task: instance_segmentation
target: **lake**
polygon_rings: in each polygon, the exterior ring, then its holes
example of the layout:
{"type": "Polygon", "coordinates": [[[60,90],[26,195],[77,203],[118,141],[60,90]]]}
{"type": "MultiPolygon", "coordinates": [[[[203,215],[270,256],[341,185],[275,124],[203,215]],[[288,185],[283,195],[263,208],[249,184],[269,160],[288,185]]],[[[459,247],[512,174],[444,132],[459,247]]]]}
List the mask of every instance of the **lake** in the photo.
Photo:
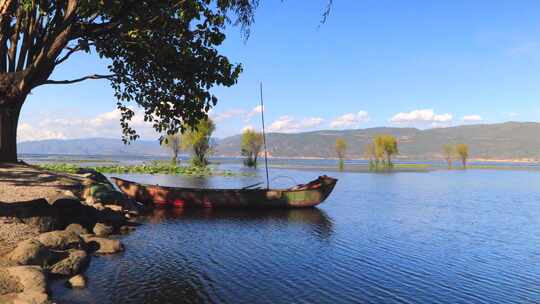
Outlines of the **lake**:
{"type": "MultiPolygon", "coordinates": [[[[62,303],[327,303],[540,303],[540,171],[457,170],[414,173],[377,174],[344,172],[331,172],[339,181],[332,195],[319,208],[304,210],[242,211],[192,210],[158,210],[144,219],[136,231],[122,238],[127,250],[124,254],[93,258],[86,274],[89,280],[88,289],[74,291],[64,288],[61,281],[53,282],[53,300],[62,303]]],[[[172,176],[122,176],[136,181],[166,185],[208,187],[235,187],[248,185],[263,179],[264,173],[260,170],[255,177],[215,177],[203,179],[172,176]]],[[[283,169],[273,169],[271,173],[275,186],[284,186],[313,179],[326,172],[283,169]]]]}

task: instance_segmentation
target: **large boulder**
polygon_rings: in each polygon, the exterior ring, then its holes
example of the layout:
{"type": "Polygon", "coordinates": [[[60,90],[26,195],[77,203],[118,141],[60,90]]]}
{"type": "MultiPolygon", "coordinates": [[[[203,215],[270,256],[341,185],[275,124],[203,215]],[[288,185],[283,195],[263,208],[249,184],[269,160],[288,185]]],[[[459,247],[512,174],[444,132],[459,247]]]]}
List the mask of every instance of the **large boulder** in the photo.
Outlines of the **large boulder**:
{"type": "Polygon", "coordinates": [[[12,265],[45,265],[50,258],[50,253],[46,246],[45,246],[40,242],[33,239],[23,241],[19,242],[15,248],[11,252],[7,254],[6,258],[8,263],[12,265]]]}
{"type": "Polygon", "coordinates": [[[88,234],[89,233],[88,229],[87,229],[80,224],[76,223],[71,223],[73,224],[69,224],[65,229],[65,231],[70,231],[75,233],[78,235],[84,234],[88,234]]]}
{"type": "Polygon", "coordinates": [[[46,292],[46,278],[41,268],[37,266],[17,266],[15,267],[10,267],[5,269],[9,276],[15,280],[19,286],[19,290],[17,292],[1,295],[0,296],[0,303],[11,304],[11,303],[16,304],[30,303],[35,304],[43,304],[50,303],[49,298],[46,292]]]}
{"type": "Polygon", "coordinates": [[[107,225],[103,223],[96,223],[93,229],[94,234],[99,237],[106,237],[110,235],[114,232],[114,228],[111,226],[107,225]]]}
{"type": "Polygon", "coordinates": [[[124,195],[120,192],[114,189],[114,187],[108,181],[104,182],[98,182],[92,180],[88,181],[85,181],[85,188],[83,192],[83,197],[87,203],[96,203],[111,204],[124,205],[122,203],[125,199],[124,195]]]}
{"type": "Polygon", "coordinates": [[[18,279],[10,275],[8,271],[4,268],[0,268],[0,295],[3,295],[13,293],[18,293],[22,291],[23,289],[22,285],[18,282],[18,279]]]}
{"type": "Polygon", "coordinates": [[[81,239],[75,232],[69,231],[53,231],[41,234],[37,238],[42,244],[51,249],[59,250],[76,249],[82,248],[83,243],[81,239]]]}
{"type": "Polygon", "coordinates": [[[91,181],[96,182],[105,183],[109,183],[108,179],[102,174],[92,169],[88,168],[79,168],[77,172],[77,174],[81,175],[85,178],[91,181]]]}
{"type": "Polygon", "coordinates": [[[79,274],[88,264],[89,258],[85,251],[81,250],[73,249],[65,253],[61,253],[67,255],[67,256],[54,264],[48,269],[51,274],[62,275],[66,276],[79,274]]]}
{"type": "Polygon", "coordinates": [[[101,237],[90,235],[81,235],[86,243],[89,250],[97,254],[112,254],[120,252],[124,250],[123,244],[119,241],[114,239],[109,239],[101,237]]]}

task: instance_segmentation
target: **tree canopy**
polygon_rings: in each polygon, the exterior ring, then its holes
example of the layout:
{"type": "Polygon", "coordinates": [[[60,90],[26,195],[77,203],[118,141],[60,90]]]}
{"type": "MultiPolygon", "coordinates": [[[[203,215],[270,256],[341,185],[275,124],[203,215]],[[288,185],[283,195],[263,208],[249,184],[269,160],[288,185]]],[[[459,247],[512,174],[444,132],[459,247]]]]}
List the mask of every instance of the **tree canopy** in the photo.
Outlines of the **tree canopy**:
{"type": "Polygon", "coordinates": [[[446,144],[442,146],[443,154],[444,157],[447,162],[449,170],[451,167],[452,169],[452,160],[454,156],[455,152],[455,147],[449,144],[446,144]]]}
{"type": "Polygon", "coordinates": [[[381,169],[391,169],[393,166],[392,160],[392,156],[399,153],[398,147],[398,143],[396,137],[391,135],[376,135],[371,142],[366,145],[364,154],[368,158],[369,162],[369,166],[370,170],[377,171],[381,169]]]}
{"type": "Polygon", "coordinates": [[[379,135],[374,138],[375,145],[379,147],[384,153],[386,157],[387,164],[390,168],[391,167],[393,166],[392,161],[392,156],[399,153],[397,140],[395,136],[389,135],[379,135]]]}
{"type": "Polygon", "coordinates": [[[469,156],[469,149],[468,145],[464,144],[457,144],[455,149],[457,154],[461,160],[462,162],[463,168],[466,168],[467,162],[467,160],[469,156]]]}
{"type": "Polygon", "coordinates": [[[181,136],[180,132],[175,134],[170,134],[165,137],[165,138],[162,142],[162,146],[163,146],[171,152],[172,159],[171,160],[174,165],[178,164],[177,163],[178,155],[182,147],[181,144],[181,136]]]}
{"type": "Polygon", "coordinates": [[[343,170],[344,166],[344,160],[346,152],[348,146],[347,141],[343,138],[337,138],[336,141],[335,146],[336,152],[338,156],[339,162],[339,169],[342,170],[343,170]]]}
{"type": "Polygon", "coordinates": [[[243,156],[247,156],[244,162],[248,167],[257,167],[257,162],[258,156],[262,148],[263,144],[263,134],[249,129],[244,131],[242,135],[241,148],[241,152],[243,156]]]}
{"type": "Polygon", "coordinates": [[[216,104],[217,98],[209,90],[216,85],[229,86],[235,84],[242,69],[241,65],[232,63],[224,56],[219,53],[217,48],[225,39],[224,30],[227,24],[239,24],[246,35],[253,21],[254,12],[259,0],[150,0],[146,1],[132,0],[2,0],[0,4],[0,140],[0,160],[16,157],[15,143],[18,115],[27,95],[36,87],[48,84],[70,84],[91,79],[108,79],[114,91],[118,109],[122,112],[121,123],[125,142],[139,137],[129,123],[134,114],[134,106],[141,106],[144,110],[144,120],[150,122],[156,131],[162,134],[173,134],[195,124],[206,116],[209,109],[216,104]],[[104,75],[93,74],[67,80],[54,80],[49,78],[57,66],[69,60],[72,55],[79,52],[94,52],[110,61],[108,67],[109,73],[104,75]]]}
{"type": "Polygon", "coordinates": [[[182,148],[186,150],[191,149],[193,154],[192,163],[193,165],[202,167],[207,165],[208,161],[207,157],[211,151],[211,137],[215,129],[215,125],[213,121],[209,118],[205,118],[200,120],[193,129],[188,129],[182,136],[181,142],[182,148]]]}

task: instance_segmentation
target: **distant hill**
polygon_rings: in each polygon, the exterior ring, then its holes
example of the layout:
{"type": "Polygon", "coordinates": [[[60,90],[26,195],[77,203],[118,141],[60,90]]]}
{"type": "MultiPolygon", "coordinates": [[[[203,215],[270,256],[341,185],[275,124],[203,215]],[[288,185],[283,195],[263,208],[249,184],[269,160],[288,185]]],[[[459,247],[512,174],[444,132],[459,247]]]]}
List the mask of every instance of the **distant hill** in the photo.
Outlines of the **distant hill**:
{"type": "MultiPolygon", "coordinates": [[[[299,133],[271,133],[267,135],[269,154],[274,157],[313,158],[335,158],[334,143],[339,136],[345,138],[349,144],[348,153],[348,158],[361,158],[366,144],[377,134],[390,134],[398,137],[400,153],[399,158],[406,159],[436,159],[441,157],[441,148],[443,144],[465,143],[469,145],[471,158],[500,159],[531,159],[540,160],[540,123],[520,122],[509,122],[497,124],[483,124],[421,130],[414,128],[392,128],[386,127],[351,130],[327,130],[299,133]]],[[[135,155],[164,156],[168,155],[167,151],[160,147],[158,141],[149,141],[139,140],[129,145],[124,145],[119,139],[91,138],[88,139],[31,141],[19,143],[19,153],[36,154],[116,155],[135,155]]],[[[215,142],[215,156],[240,156],[240,147],[241,135],[235,135],[215,142]]]]}
{"type": "MultiPolygon", "coordinates": [[[[520,122],[509,122],[497,124],[483,124],[421,130],[414,128],[392,128],[388,127],[338,131],[334,130],[325,130],[292,134],[276,133],[267,134],[268,150],[270,155],[274,157],[306,157],[329,158],[335,157],[334,141],[339,137],[345,138],[349,144],[348,157],[353,158],[361,158],[366,144],[377,134],[390,134],[396,136],[399,142],[400,158],[407,159],[434,159],[441,158],[441,148],[443,144],[465,143],[469,145],[471,157],[475,158],[498,159],[540,159],[540,123],[520,122]]],[[[222,139],[216,150],[216,155],[225,156],[239,156],[241,136],[238,135],[222,139]]]]}
{"type": "Polygon", "coordinates": [[[100,138],[90,138],[86,139],[54,140],[46,140],[22,142],[18,144],[18,154],[56,154],[79,155],[137,155],[141,156],[145,155],[156,156],[168,155],[167,151],[162,148],[157,140],[153,141],[138,140],[128,145],[124,145],[122,141],[118,139],[100,138]]]}

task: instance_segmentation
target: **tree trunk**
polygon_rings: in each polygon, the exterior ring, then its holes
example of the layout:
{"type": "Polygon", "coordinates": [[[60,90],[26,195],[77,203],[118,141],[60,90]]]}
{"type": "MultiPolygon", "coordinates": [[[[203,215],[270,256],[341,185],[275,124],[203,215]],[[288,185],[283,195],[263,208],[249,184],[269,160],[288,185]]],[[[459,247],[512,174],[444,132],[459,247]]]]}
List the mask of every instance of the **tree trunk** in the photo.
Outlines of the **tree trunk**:
{"type": "Polygon", "coordinates": [[[21,103],[16,103],[16,106],[0,106],[0,162],[17,162],[17,129],[19,116],[21,108],[21,103]]]}

